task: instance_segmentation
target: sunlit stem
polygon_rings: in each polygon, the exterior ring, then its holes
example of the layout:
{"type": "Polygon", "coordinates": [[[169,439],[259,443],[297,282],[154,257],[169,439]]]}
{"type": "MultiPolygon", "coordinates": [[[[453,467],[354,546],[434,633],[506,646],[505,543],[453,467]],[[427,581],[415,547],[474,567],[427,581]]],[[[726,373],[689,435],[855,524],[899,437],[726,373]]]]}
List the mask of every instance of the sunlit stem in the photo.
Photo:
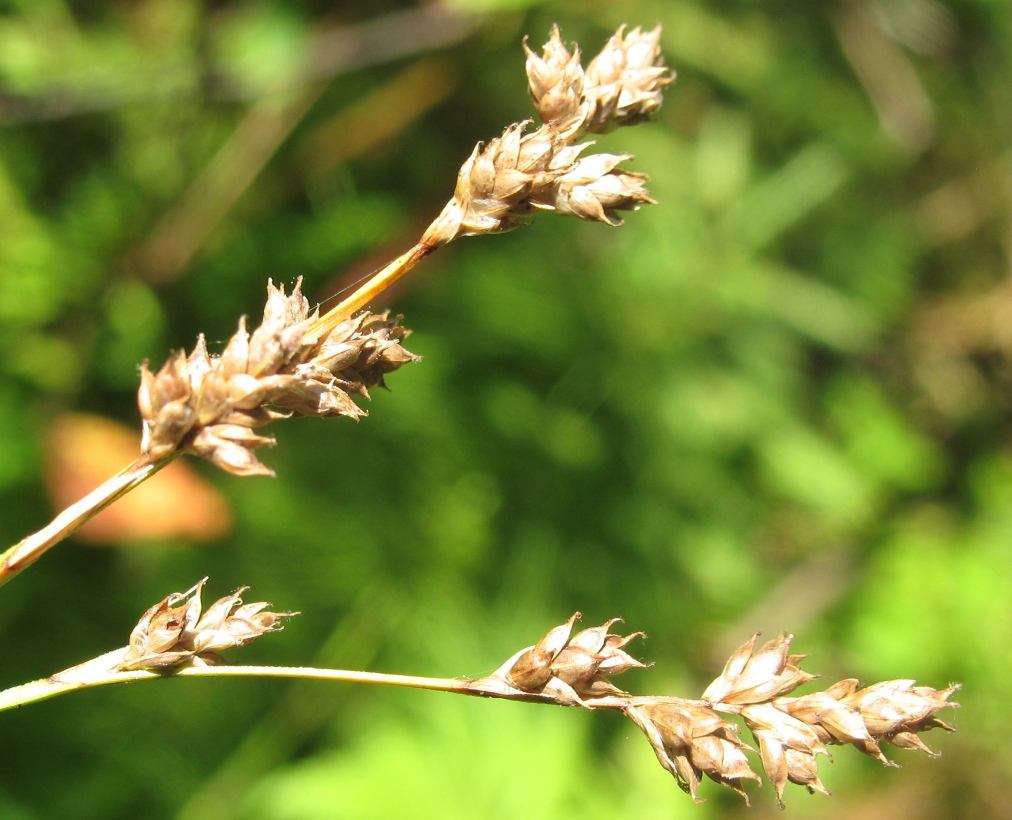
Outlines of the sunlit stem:
{"type": "Polygon", "coordinates": [[[81,499],[58,514],[49,524],[12,547],[0,556],[0,586],[32,564],[46,552],[115,501],[155,474],[171,461],[171,457],[155,462],[139,459],[81,499]]]}
{"type": "Polygon", "coordinates": [[[74,691],[108,685],[181,677],[271,677],[385,685],[480,696],[503,696],[484,686],[482,682],[468,679],[450,679],[307,667],[261,666],[194,666],[162,673],[146,670],[80,672],[87,667],[95,668],[106,657],[112,666],[122,655],[123,650],[116,651],[72,670],[4,690],[0,694],[0,711],[35,703],[74,691]]]}
{"type": "Polygon", "coordinates": [[[325,333],[332,330],[357,311],[365,307],[379,294],[408,272],[420,261],[433,251],[435,247],[420,242],[410,250],[392,261],[376,273],[349,296],[328,312],[317,319],[310,329],[310,333],[325,333]]]}

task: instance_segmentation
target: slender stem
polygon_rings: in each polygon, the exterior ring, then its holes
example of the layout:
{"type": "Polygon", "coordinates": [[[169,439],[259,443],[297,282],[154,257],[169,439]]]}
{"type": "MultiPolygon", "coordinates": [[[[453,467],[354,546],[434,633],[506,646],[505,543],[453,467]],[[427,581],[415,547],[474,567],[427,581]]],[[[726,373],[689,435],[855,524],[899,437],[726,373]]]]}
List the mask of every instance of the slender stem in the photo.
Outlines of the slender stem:
{"type": "Polygon", "coordinates": [[[372,299],[408,272],[434,250],[434,246],[420,242],[407,252],[390,262],[334,308],[319,318],[311,328],[309,332],[329,332],[354,313],[369,304],[372,299]]]}
{"type": "Polygon", "coordinates": [[[0,556],[0,585],[4,584],[33,563],[47,551],[115,501],[163,468],[172,458],[167,458],[154,463],[139,459],[60,513],[47,525],[9,549],[0,556]]]}
{"type": "MultiPolygon", "coordinates": [[[[467,679],[450,679],[307,667],[262,666],[211,666],[191,667],[160,673],[146,670],[130,671],[96,671],[92,673],[74,672],[94,664],[90,662],[75,669],[0,691],[0,711],[42,701],[70,692],[94,687],[175,677],[274,677],[376,684],[476,695],[492,695],[496,693],[481,687],[480,682],[467,679]]],[[[122,650],[117,650],[108,656],[121,656],[122,650]]]]}
{"type": "Polygon", "coordinates": [[[232,666],[221,666],[191,667],[180,670],[177,674],[183,677],[270,677],[293,678],[387,685],[410,688],[463,693],[471,692],[472,681],[468,679],[439,678],[347,670],[305,667],[261,666],[248,665],[232,666]]]}

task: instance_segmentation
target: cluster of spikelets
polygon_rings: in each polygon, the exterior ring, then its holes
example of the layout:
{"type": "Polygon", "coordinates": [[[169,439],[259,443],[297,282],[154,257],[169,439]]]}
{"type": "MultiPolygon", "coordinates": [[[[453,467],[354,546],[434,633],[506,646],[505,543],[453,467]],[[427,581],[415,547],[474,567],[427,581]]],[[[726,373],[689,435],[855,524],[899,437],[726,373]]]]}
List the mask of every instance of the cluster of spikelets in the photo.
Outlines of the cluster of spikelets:
{"type": "Polygon", "coordinates": [[[624,648],[637,637],[646,637],[642,632],[622,637],[609,633],[610,628],[621,619],[613,619],[598,627],[586,629],[572,636],[572,628],[582,613],[576,613],[563,624],[552,629],[534,646],[523,649],[508,660],[486,680],[499,680],[510,689],[528,693],[535,693],[564,705],[588,706],[588,699],[627,694],[608,681],[608,676],[619,674],[633,668],[643,668],[647,666],[627,653],[624,648]]]}
{"type": "Polygon", "coordinates": [[[525,46],[530,93],[543,125],[527,133],[528,121],[509,126],[502,136],[476,148],[460,170],[454,196],[423,236],[422,242],[432,247],[448,243],[457,237],[503,231],[522,224],[522,218],[540,210],[551,210],[613,225],[620,224],[613,212],[652,202],[644,186],[645,176],[619,168],[630,155],[582,154],[593,142],[575,143],[587,133],[602,133],[644,121],[661,106],[663,88],[675,78],[672,72],[664,66],[659,46],[660,28],[646,33],[637,28],[626,35],[621,27],[585,70],[581,65],[579,48],[569,51],[555,27],[541,57],[525,46]]]}
{"type": "Polygon", "coordinates": [[[608,632],[616,620],[571,635],[577,615],[547,633],[536,645],[518,652],[490,677],[477,682],[480,687],[500,697],[523,699],[533,696],[559,704],[622,711],[646,734],[660,763],[695,800],[702,775],[740,793],[749,802],[742,783],[746,778],[762,782],[744,753],[756,751],[739,738],[739,727],[718,714],[738,714],[755,737],[763,770],[774,786],[780,805],[787,781],[829,794],[818,775],[818,755],[829,755],[826,745],[849,745],[892,766],[881,751],[880,742],[934,754],[918,736],[931,728],[954,729],[934,716],[940,708],[958,705],[947,700],[959,688],[957,684],[944,690],[915,686],[912,680],[891,680],[861,689],[856,679],[843,680],[820,692],[797,697],[785,696],[817,677],[798,668],[805,655],[789,655],[791,636],[782,634],[757,649],[755,635],[732,655],[720,676],[710,684],[699,699],[633,696],[619,689],[606,677],[645,665],[626,653],[625,646],[642,632],[623,637],[608,632]]]}
{"type": "Polygon", "coordinates": [[[200,595],[206,578],[184,593],[173,593],[149,609],[131,632],[129,644],[116,668],[122,671],[171,668],[183,665],[203,665],[223,662],[218,653],[230,649],[246,645],[267,632],[279,631],[283,628],[282,620],[295,614],[267,611],[270,604],[263,602],[244,604],[240,596],[250,588],[245,587],[216,601],[204,611],[200,595]]]}
{"type": "MultiPolygon", "coordinates": [[[[667,696],[635,696],[617,687],[609,678],[629,670],[648,667],[625,650],[629,643],[645,634],[638,632],[623,636],[610,632],[620,618],[572,634],[579,612],[549,631],[534,645],[520,650],[489,676],[460,683],[461,693],[623,712],[645,733],[660,763],[695,800],[703,774],[749,799],[743,785],[745,780],[762,781],[744,753],[757,751],[740,739],[738,726],[720,714],[739,715],[755,738],[763,771],[774,786],[780,806],[788,781],[830,795],[818,774],[818,756],[829,756],[828,745],[850,745],[892,767],[879,746],[883,742],[935,756],[918,735],[933,728],[955,731],[934,715],[940,708],[959,706],[948,699],[960,686],[940,690],[915,685],[913,680],[892,680],[861,688],[856,679],[843,680],[822,691],[792,698],[787,695],[818,677],[799,668],[805,656],[788,654],[792,636],[782,634],[756,649],[756,635],[738,649],[698,700],[667,696]]],[[[284,619],[297,613],[270,612],[266,603],[242,604],[243,588],[202,610],[201,593],[206,579],[184,593],[173,593],[148,610],[133,629],[128,646],[58,676],[63,680],[85,679],[99,667],[101,673],[143,670],[170,672],[186,667],[223,663],[218,653],[245,645],[266,633],[282,630],[284,619]]]]}
{"type": "Polygon", "coordinates": [[[284,620],[299,613],[269,611],[270,604],[263,602],[244,604],[241,596],[250,588],[244,587],[204,608],[202,598],[206,577],[184,593],[172,593],[146,611],[131,632],[128,645],[56,674],[49,679],[54,682],[88,684],[114,673],[144,670],[170,673],[186,667],[217,665],[226,663],[219,653],[246,645],[267,633],[282,630],[284,620]]]}
{"type": "Polygon", "coordinates": [[[352,394],[368,397],[368,388],[383,384],[383,376],[418,358],[403,348],[401,344],[409,332],[387,316],[363,311],[327,331],[313,327],[319,312],[310,312],[308,300],[302,295],[299,281],[289,296],[283,288],[268,284],[268,296],[262,323],[250,334],[243,319],[220,355],[209,355],[202,335],[192,353],[176,352],[155,375],[142,365],[138,401],[143,422],[142,452],[156,462],[183,450],[196,453],[235,475],[272,474],[255,456],[254,449],[274,441],[253,431],[276,418],[292,416],[362,416],[365,412],[351,398],[352,394]]]}
{"type": "MultiPolygon", "coordinates": [[[[368,388],[382,384],[384,375],[417,358],[400,345],[409,333],[386,314],[360,312],[350,317],[313,314],[297,283],[291,295],[270,283],[262,324],[250,334],[243,319],[220,355],[210,355],[202,336],[191,354],[179,350],[154,374],[142,365],[138,402],[143,422],[142,456],[150,462],[160,462],[182,452],[192,452],[239,476],[271,474],[253,451],[274,441],[253,431],[270,421],[294,415],[359,417],[366,414],[350,397],[368,397],[368,388]]],[[[645,176],[619,168],[629,155],[582,154],[593,142],[575,143],[581,136],[643,121],[661,106],[663,88],[674,76],[663,64],[659,46],[660,28],[650,32],[619,30],[584,71],[578,49],[569,52],[555,27],[541,57],[527,49],[527,70],[532,98],[544,124],[527,134],[528,121],[511,125],[502,136],[476,148],[460,170],[453,198],[423,235],[418,246],[427,252],[460,236],[499,232],[521,224],[521,219],[539,210],[551,210],[617,226],[614,212],[652,202],[644,186],[645,176]]]]}

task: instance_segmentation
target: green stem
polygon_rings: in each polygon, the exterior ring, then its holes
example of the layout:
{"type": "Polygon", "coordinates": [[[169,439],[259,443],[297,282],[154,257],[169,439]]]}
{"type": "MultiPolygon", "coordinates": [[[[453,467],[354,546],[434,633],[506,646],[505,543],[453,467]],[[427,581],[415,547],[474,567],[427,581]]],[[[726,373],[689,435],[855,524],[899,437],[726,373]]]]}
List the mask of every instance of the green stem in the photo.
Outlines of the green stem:
{"type": "MultiPolygon", "coordinates": [[[[85,667],[99,666],[100,658],[86,664],[55,675],[0,691],[0,711],[46,700],[67,693],[93,687],[177,677],[272,677],[376,684],[477,695],[491,695],[495,693],[475,685],[476,681],[465,679],[449,679],[306,667],[260,666],[213,666],[191,667],[161,673],[147,670],[84,673],[85,667]]],[[[109,654],[110,658],[121,656],[122,649],[109,654]]]]}
{"type": "Polygon", "coordinates": [[[154,463],[139,459],[60,513],[46,526],[9,549],[0,556],[0,587],[33,563],[46,552],[115,501],[155,474],[171,461],[171,457],[154,463]]]}
{"type": "MultiPolygon", "coordinates": [[[[563,703],[554,695],[519,691],[495,676],[477,679],[463,678],[441,678],[309,667],[235,665],[195,666],[157,671],[146,670],[116,671],[128,648],[121,648],[51,676],[0,691],[0,711],[6,710],[42,701],[70,692],[107,685],[185,677],[264,677],[374,684],[556,705],[578,705],[574,703],[563,703]]],[[[628,695],[597,697],[580,704],[590,709],[622,710],[631,705],[636,705],[641,699],[628,695]]],[[[662,699],[645,697],[644,702],[655,702],[662,699]]],[[[672,702],[685,703],[684,699],[672,698],[672,702]]]]}

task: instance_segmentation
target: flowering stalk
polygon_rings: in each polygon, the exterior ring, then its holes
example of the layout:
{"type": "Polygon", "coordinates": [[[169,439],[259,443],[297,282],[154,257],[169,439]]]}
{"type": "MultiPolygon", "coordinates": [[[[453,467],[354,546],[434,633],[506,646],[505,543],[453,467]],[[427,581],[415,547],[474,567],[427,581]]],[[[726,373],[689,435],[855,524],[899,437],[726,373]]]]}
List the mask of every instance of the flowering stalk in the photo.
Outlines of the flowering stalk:
{"type": "Polygon", "coordinates": [[[298,282],[290,295],[270,282],[262,324],[250,334],[243,319],[220,355],[209,354],[202,336],[189,356],[179,350],[155,374],[142,364],[138,402],[143,424],[142,457],[44,528],[0,556],[0,586],[89,519],[181,453],[196,453],[237,476],[274,475],[253,452],[275,441],[253,431],[273,420],[302,415],[363,417],[366,413],[351,398],[354,394],[368,399],[368,388],[383,384],[383,376],[418,358],[400,346],[409,333],[386,313],[372,314],[365,309],[373,299],[437,248],[459,237],[508,231],[538,211],[554,211],[616,226],[622,224],[615,213],[653,202],[644,186],[645,176],[620,168],[629,155],[584,154],[593,142],[576,143],[583,136],[641,122],[660,107],[663,87],[674,79],[664,64],[659,49],[660,29],[649,32],[620,28],[584,72],[578,49],[570,53],[555,27],[541,57],[525,46],[530,93],[543,124],[528,134],[526,121],[509,126],[501,137],[476,147],[459,171],[454,195],[413,248],[393,261],[327,313],[311,312],[298,282]]]}
{"type": "Polygon", "coordinates": [[[506,231],[524,224],[523,218],[541,210],[552,210],[615,226],[622,224],[614,215],[615,210],[634,210],[644,203],[653,203],[643,184],[645,177],[617,167],[631,156],[602,154],[580,157],[593,143],[574,144],[588,133],[602,133],[647,120],[661,105],[663,87],[673,81],[674,73],[664,66],[659,46],[660,28],[645,33],[638,28],[626,35],[622,26],[584,72],[578,47],[570,54],[556,25],[541,57],[524,45],[530,94],[543,125],[527,134],[528,121],[512,124],[503,134],[486,145],[478,144],[459,172],[454,195],[413,248],[375,274],[363,286],[318,320],[318,327],[329,327],[369,304],[372,299],[437,248],[457,238],[506,231]]]}
{"type": "Polygon", "coordinates": [[[615,686],[611,677],[647,666],[626,651],[630,643],[644,633],[621,636],[610,631],[619,618],[572,634],[579,612],[548,632],[535,644],[514,654],[492,674],[478,679],[421,677],[308,667],[228,666],[218,653],[242,646],[283,627],[283,620],[297,613],[271,612],[267,603],[242,604],[243,588],[204,609],[200,600],[205,579],[186,592],[172,594],[150,608],[133,629],[127,646],[52,676],[0,692],[0,711],[86,688],[170,677],[248,676],[297,678],[389,685],[503,699],[622,712],[644,732],[661,764],[695,801],[703,774],[749,799],[742,783],[747,780],[763,782],[745,754],[757,751],[739,738],[739,727],[720,714],[740,715],[758,743],[761,769],[774,786],[780,807],[788,781],[829,795],[818,774],[818,756],[829,754],[826,745],[848,745],[891,766],[881,749],[882,742],[935,755],[918,736],[933,728],[955,731],[934,715],[940,709],[959,705],[947,700],[960,686],[940,690],[916,686],[912,680],[885,681],[862,689],[855,679],[842,680],[822,692],[787,698],[796,688],[817,678],[798,666],[805,656],[789,654],[791,636],[780,635],[757,649],[755,635],[732,655],[720,676],[696,699],[667,696],[635,696],[615,686]]]}
{"type": "Polygon", "coordinates": [[[236,665],[221,666],[185,667],[164,675],[151,670],[111,671],[80,680],[63,680],[60,674],[23,684],[0,692],[0,711],[35,703],[74,691],[108,685],[166,679],[170,677],[266,677],[293,678],[387,685],[479,695],[488,694],[475,689],[467,680],[435,678],[307,667],[236,665]]]}
{"type": "Polygon", "coordinates": [[[294,416],[349,416],[357,419],[367,414],[351,397],[356,395],[368,398],[370,387],[384,386],[384,376],[419,358],[400,345],[410,333],[387,313],[375,314],[363,311],[324,330],[312,327],[318,313],[310,311],[299,280],[291,294],[270,282],[262,323],[250,334],[244,317],[220,355],[210,355],[201,336],[192,353],[176,352],[155,374],[142,364],[138,402],[143,423],[142,454],[132,465],[56,517],[53,522],[0,556],[0,586],[111,503],[143,482],[180,454],[191,452],[238,476],[273,475],[258,459],[253,450],[275,442],[254,430],[276,419],[294,416]]]}

